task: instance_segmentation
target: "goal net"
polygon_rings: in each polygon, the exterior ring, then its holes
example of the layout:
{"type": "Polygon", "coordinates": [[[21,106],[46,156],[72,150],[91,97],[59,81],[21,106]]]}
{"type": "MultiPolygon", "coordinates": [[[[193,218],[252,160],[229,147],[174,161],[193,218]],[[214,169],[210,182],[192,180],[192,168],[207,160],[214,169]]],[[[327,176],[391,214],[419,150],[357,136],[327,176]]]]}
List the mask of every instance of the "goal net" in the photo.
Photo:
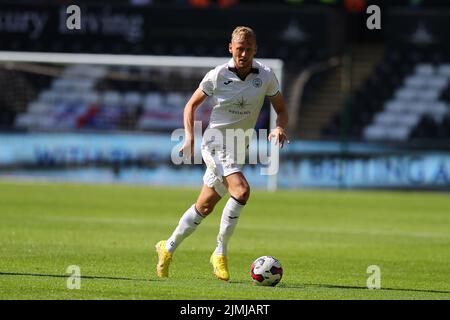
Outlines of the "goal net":
{"type": "MultiPolygon", "coordinates": [[[[174,144],[170,139],[170,132],[183,127],[183,110],[186,103],[206,73],[212,68],[226,62],[229,58],[162,56],[18,52],[0,52],[0,125],[4,142],[0,156],[0,167],[3,173],[21,172],[25,169],[33,173],[51,170],[53,176],[60,174],[61,180],[70,179],[69,171],[75,168],[91,173],[93,180],[102,180],[96,172],[109,167],[113,168],[113,180],[119,178],[131,183],[136,175],[146,177],[141,172],[153,170],[152,178],[145,181],[165,184],[179,176],[180,170],[166,163],[174,144]],[[130,174],[139,169],[141,174],[130,174]]],[[[256,127],[270,129],[275,123],[274,111],[266,100],[256,127]]],[[[202,126],[207,127],[212,105],[209,99],[196,111],[196,120],[202,121],[202,126]]],[[[281,83],[282,79],[282,61],[273,59],[258,59],[274,71],[281,83]]],[[[267,187],[272,190],[276,189],[276,175],[265,176],[267,187]]],[[[80,177],[79,172],[72,173],[76,177],[80,177]]]]}

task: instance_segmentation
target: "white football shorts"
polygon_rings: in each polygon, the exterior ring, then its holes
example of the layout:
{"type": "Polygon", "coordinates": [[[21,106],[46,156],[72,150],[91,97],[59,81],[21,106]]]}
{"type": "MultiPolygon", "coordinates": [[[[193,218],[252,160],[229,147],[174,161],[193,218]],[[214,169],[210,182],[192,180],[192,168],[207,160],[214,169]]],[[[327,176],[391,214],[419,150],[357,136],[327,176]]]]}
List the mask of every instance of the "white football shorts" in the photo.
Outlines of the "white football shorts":
{"type": "Polygon", "coordinates": [[[228,191],[223,181],[223,177],[224,177],[237,172],[241,172],[242,164],[237,164],[237,163],[231,153],[223,149],[216,149],[213,143],[205,143],[207,144],[202,144],[201,149],[202,156],[207,168],[203,178],[204,183],[209,187],[213,188],[222,198],[228,191]]]}

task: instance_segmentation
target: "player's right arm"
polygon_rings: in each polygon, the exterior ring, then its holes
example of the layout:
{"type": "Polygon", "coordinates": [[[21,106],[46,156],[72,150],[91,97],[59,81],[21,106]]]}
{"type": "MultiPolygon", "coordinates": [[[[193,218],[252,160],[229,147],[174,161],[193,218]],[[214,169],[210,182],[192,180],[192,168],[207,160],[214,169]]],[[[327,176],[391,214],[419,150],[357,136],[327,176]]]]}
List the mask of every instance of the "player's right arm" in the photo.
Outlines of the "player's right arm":
{"type": "Polygon", "coordinates": [[[195,112],[198,107],[206,100],[207,96],[202,89],[198,88],[193,94],[187,103],[184,109],[183,118],[185,133],[185,140],[183,145],[179,151],[180,155],[186,158],[190,158],[193,154],[194,146],[194,130],[195,112]]]}

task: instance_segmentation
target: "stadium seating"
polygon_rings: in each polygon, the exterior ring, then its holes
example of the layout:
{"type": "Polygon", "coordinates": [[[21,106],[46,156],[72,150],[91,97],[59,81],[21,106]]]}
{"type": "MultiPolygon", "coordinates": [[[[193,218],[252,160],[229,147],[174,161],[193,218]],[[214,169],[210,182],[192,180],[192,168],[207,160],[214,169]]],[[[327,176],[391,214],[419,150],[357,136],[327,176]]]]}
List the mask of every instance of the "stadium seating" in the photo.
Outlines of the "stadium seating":
{"type": "MultiPolygon", "coordinates": [[[[63,69],[60,76],[54,77],[52,81],[41,87],[36,99],[30,102],[26,111],[17,115],[14,128],[22,130],[43,130],[47,131],[56,130],[126,130],[165,131],[183,127],[183,109],[193,91],[175,91],[175,87],[165,87],[164,83],[170,83],[185,84],[190,77],[190,85],[198,85],[200,78],[187,69],[177,74],[173,74],[168,70],[161,69],[155,76],[158,80],[158,84],[149,81],[146,85],[136,86],[140,81],[129,81],[132,77],[149,70],[136,68],[118,67],[98,67],[74,65],[63,69]],[[124,80],[107,77],[109,73],[119,72],[124,80]]],[[[209,118],[211,108],[207,106],[200,109],[196,118],[206,124],[209,118]]]]}
{"type": "MultiPolygon", "coordinates": [[[[45,81],[36,73],[19,73],[31,79],[30,85],[36,93],[36,98],[29,102],[24,110],[18,111],[11,129],[22,130],[138,130],[166,131],[182,127],[183,107],[204,75],[204,70],[201,74],[189,68],[181,69],[176,72],[167,68],[158,68],[152,69],[144,67],[118,66],[105,67],[81,65],[75,65],[63,68],[60,75],[43,77],[45,81]]],[[[287,78],[291,70],[295,75],[298,69],[324,58],[325,51],[317,52],[309,48],[299,48],[293,49],[260,47],[257,55],[267,58],[282,58],[289,67],[285,74],[287,78]]],[[[165,55],[186,55],[227,56],[226,46],[217,43],[206,46],[187,46],[181,42],[168,44],[156,43],[152,46],[150,54],[165,55]]],[[[207,123],[210,115],[210,106],[198,110],[197,119],[207,123]]],[[[265,127],[268,122],[268,106],[266,101],[257,128],[265,127]]],[[[62,51],[75,51],[76,42],[70,47],[61,47],[62,51]]],[[[100,47],[98,52],[113,52],[112,48],[100,47]]],[[[116,50],[115,53],[131,53],[123,48],[122,52],[116,50]]],[[[95,51],[94,45],[88,51],[95,51]]]]}
{"type": "MultiPolygon", "coordinates": [[[[400,49],[396,48],[389,48],[377,67],[361,88],[358,89],[351,99],[348,108],[347,117],[349,121],[348,135],[355,139],[361,139],[369,141],[386,141],[405,142],[417,138],[442,138],[449,137],[444,129],[438,129],[450,113],[448,94],[450,90],[450,64],[446,62],[444,58],[434,59],[430,52],[424,52],[417,48],[400,49]],[[438,136],[436,132],[441,132],[438,136]]],[[[341,116],[339,113],[323,131],[324,137],[339,134],[341,127],[341,116]]]]}

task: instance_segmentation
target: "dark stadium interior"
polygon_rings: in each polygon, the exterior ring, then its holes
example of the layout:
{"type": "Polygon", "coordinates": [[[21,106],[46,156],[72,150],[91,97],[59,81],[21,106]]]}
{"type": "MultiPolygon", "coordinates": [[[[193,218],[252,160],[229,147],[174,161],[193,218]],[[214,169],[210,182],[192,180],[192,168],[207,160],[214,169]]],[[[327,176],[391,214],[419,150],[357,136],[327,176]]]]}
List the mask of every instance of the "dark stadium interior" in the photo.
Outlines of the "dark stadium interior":
{"type": "MultiPolygon", "coordinates": [[[[383,111],[385,104],[394,98],[396,92],[418,64],[428,63],[436,66],[450,62],[449,56],[444,44],[416,45],[398,43],[394,38],[401,36],[402,31],[391,33],[398,26],[390,16],[390,9],[412,10],[418,16],[422,11],[444,6],[445,1],[389,1],[389,6],[383,4],[383,17],[387,22],[380,31],[357,27],[365,23],[367,14],[359,7],[363,2],[366,6],[377,1],[332,1],[307,0],[296,3],[292,1],[246,1],[205,1],[200,5],[194,1],[109,1],[103,4],[99,1],[79,1],[80,5],[86,5],[91,12],[101,15],[123,12],[134,14],[137,7],[145,12],[145,34],[139,36],[137,41],[126,34],[107,37],[91,34],[67,35],[55,34],[33,40],[15,33],[2,33],[1,50],[41,52],[68,52],[187,56],[209,56],[222,57],[227,55],[228,30],[252,16],[249,22],[258,33],[258,57],[282,59],[285,64],[283,84],[288,95],[297,90],[291,85],[296,76],[308,68],[335,56],[342,60],[337,68],[329,68],[314,74],[306,85],[301,101],[298,126],[290,129],[293,135],[309,139],[335,139],[343,136],[355,140],[373,139],[378,140],[399,140],[404,142],[416,139],[448,139],[448,112],[437,118],[424,113],[407,132],[393,138],[364,133],[366,128],[375,122],[375,116],[383,111]],[[377,46],[383,54],[375,61],[371,70],[359,81],[350,78],[351,87],[347,92],[341,91],[336,111],[320,110],[320,105],[315,105],[314,96],[321,92],[326,78],[346,67],[343,62],[346,55],[358,54],[354,47],[377,46]],[[301,119],[311,124],[309,116],[316,121],[319,114],[323,115],[315,128],[302,127],[301,119]],[[278,30],[272,26],[284,20],[291,20],[286,30],[278,30]],[[265,23],[264,17],[271,14],[272,24],[265,23]],[[174,23],[168,28],[166,21],[167,14],[174,23]],[[215,26],[205,30],[204,25],[215,26]],[[256,10],[254,4],[261,4],[256,10]]],[[[1,95],[0,125],[3,130],[17,130],[26,128],[17,124],[16,118],[29,106],[31,99],[50,86],[51,78],[41,74],[17,71],[17,78],[11,77],[12,70],[1,70],[0,80],[10,87],[9,94],[1,95]],[[27,93],[20,99],[11,98],[11,94],[19,89],[27,93]]],[[[150,92],[168,92],[171,88],[161,88],[156,81],[114,81],[105,79],[96,84],[98,92],[116,91],[122,94],[133,90],[143,94],[150,92]]],[[[133,110],[108,116],[92,127],[102,130],[115,129],[139,130],[137,120],[143,113],[143,104],[138,104],[133,110]],[[122,120],[114,119],[122,115],[122,120]],[[113,123],[106,124],[110,118],[113,123]]],[[[68,1],[20,1],[22,6],[31,5],[38,8],[49,4],[49,15],[57,15],[57,6],[68,1]]],[[[442,91],[435,101],[448,102],[449,90],[448,84],[442,91]]],[[[16,1],[2,1],[4,9],[21,10],[16,1]]],[[[345,79],[336,80],[335,86],[340,86],[345,79]]],[[[191,88],[178,89],[187,93],[191,88]]]]}
{"type": "MultiPolygon", "coordinates": [[[[282,86],[291,118],[288,131],[293,140],[300,142],[331,142],[380,143],[386,147],[443,150],[447,149],[450,138],[450,49],[448,42],[450,7],[447,1],[398,0],[394,1],[349,0],[251,1],[124,1],[78,1],[83,13],[81,30],[68,30],[65,25],[67,1],[0,1],[0,51],[5,52],[108,54],[146,56],[170,56],[183,60],[186,56],[227,58],[230,32],[236,25],[249,25],[256,30],[258,45],[257,58],[283,60],[282,86]],[[370,15],[365,9],[373,3],[381,8],[381,29],[370,29],[366,24],[370,15]]],[[[0,62],[0,86],[5,89],[0,94],[0,129],[4,134],[50,132],[73,133],[121,133],[166,134],[183,126],[182,119],[184,105],[207,71],[187,68],[182,71],[159,67],[127,66],[83,66],[34,63],[0,62]]],[[[266,98],[256,129],[270,127],[270,106],[266,98]]],[[[197,119],[208,122],[212,104],[198,110],[197,119]]]]}

